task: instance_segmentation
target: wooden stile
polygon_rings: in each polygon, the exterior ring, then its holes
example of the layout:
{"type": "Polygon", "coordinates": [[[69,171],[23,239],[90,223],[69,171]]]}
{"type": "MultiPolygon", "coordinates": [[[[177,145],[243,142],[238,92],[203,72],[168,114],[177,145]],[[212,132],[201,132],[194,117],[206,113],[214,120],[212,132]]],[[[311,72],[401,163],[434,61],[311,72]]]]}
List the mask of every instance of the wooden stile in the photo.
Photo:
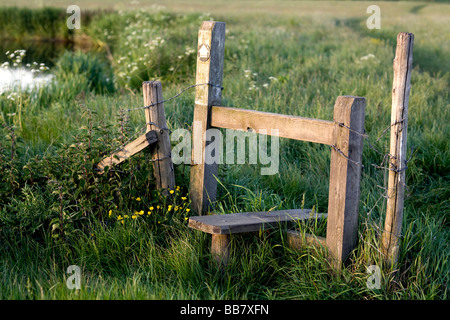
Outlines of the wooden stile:
{"type": "MultiPolygon", "coordinates": [[[[159,103],[151,107],[145,109],[145,114],[147,126],[147,131],[155,131],[158,139],[157,143],[152,147],[151,152],[153,163],[154,174],[156,179],[156,185],[158,189],[163,190],[163,193],[167,194],[169,189],[174,189],[175,185],[175,178],[173,164],[171,157],[171,144],[165,116],[164,105],[163,103],[159,103]]],[[[145,107],[151,105],[163,100],[162,87],[161,83],[158,81],[147,81],[143,83],[143,94],[145,107]]]]}
{"type": "Polygon", "coordinates": [[[394,76],[392,94],[391,128],[390,145],[390,158],[386,215],[384,231],[382,237],[382,250],[385,261],[388,265],[392,266],[397,263],[399,248],[399,242],[398,240],[401,235],[401,231],[404,201],[404,195],[406,182],[405,180],[407,141],[408,107],[413,56],[413,49],[414,35],[410,33],[399,33],[397,37],[397,44],[394,62],[394,76]]]}
{"type": "Polygon", "coordinates": [[[329,200],[328,214],[320,214],[328,217],[326,238],[308,235],[302,238],[300,232],[288,231],[288,243],[295,248],[308,243],[326,247],[335,267],[339,268],[356,245],[358,220],[358,214],[364,133],[365,99],[360,97],[346,96],[338,97],[334,109],[334,121],[321,120],[220,106],[223,69],[223,60],[225,33],[225,24],[217,22],[203,22],[199,32],[195,107],[193,129],[194,142],[192,150],[191,183],[190,191],[193,210],[200,215],[189,219],[189,227],[212,234],[211,250],[215,260],[225,265],[229,256],[230,234],[252,232],[273,228],[283,223],[314,218],[309,216],[310,211],[297,209],[268,212],[247,212],[231,214],[201,216],[211,211],[211,203],[215,200],[217,189],[217,163],[207,165],[205,159],[205,147],[210,143],[206,139],[206,131],[210,128],[220,128],[245,131],[254,131],[265,134],[273,134],[281,137],[329,145],[332,147],[331,154],[329,200]]]}
{"type": "Polygon", "coordinates": [[[192,202],[191,206],[193,211],[201,215],[209,211],[211,203],[215,201],[217,188],[216,178],[218,170],[217,163],[209,164],[205,164],[205,149],[208,144],[206,140],[206,130],[211,127],[211,107],[214,105],[220,105],[222,94],[220,86],[222,85],[224,56],[225,34],[225,23],[221,22],[207,21],[202,23],[199,31],[198,40],[198,51],[196,77],[196,89],[194,113],[193,136],[192,159],[190,189],[190,194],[192,202]]]}

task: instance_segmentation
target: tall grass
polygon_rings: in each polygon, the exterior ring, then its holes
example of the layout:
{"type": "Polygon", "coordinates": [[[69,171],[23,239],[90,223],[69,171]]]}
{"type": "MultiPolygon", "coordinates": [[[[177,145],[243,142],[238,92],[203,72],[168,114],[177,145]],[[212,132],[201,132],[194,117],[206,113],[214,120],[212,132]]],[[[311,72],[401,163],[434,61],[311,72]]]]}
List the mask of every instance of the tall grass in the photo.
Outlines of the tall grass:
{"type": "MultiPolygon", "coordinates": [[[[382,156],[365,144],[357,247],[345,269],[338,273],[331,272],[323,251],[309,247],[296,251],[287,247],[285,236],[281,230],[232,237],[232,253],[227,273],[222,276],[209,255],[209,236],[187,228],[185,218],[189,213],[182,201],[176,215],[157,194],[152,193],[151,170],[146,152],[99,178],[92,168],[95,163],[134,134],[145,121],[143,112],[124,113],[120,110],[142,105],[140,86],[143,80],[161,79],[165,98],[170,97],[194,81],[197,32],[201,21],[212,18],[197,14],[177,14],[162,12],[130,11],[104,14],[83,31],[109,51],[107,62],[87,53],[65,54],[56,65],[57,82],[24,99],[24,110],[28,111],[19,130],[6,114],[14,111],[16,104],[0,95],[3,129],[0,141],[1,174],[0,219],[1,238],[5,245],[0,248],[0,297],[4,299],[341,299],[447,299],[449,267],[448,199],[449,195],[448,69],[436,70],[440,60],[428,61],[426,50],[435,51],[438,58],[448,55],[448,48],[420,31],[416,34],[409,114],[408,147],[414,146],[409,164],[399,264],[397,270],[382,268],[381,290],[367,289],[368,265],[382,265],[379,241],[384,224],[386,172],[371,166],[382,162],[382,156]],[[82,290],[68,291],[66,268],[74,264],[82,268],[82,290]],[[164,207],[140,220],[129,218],[123,225],[117,217],[157,205],[164,207]],[[111,77],[114,90],[103,81],[106,77],[111,77]]],[[[331,120],[334,102],[339,95],[363,95],[367,102],[365,126],[370,142],[379,150],[388,153],[389,134],[382,135],[390,123],[393,47],[392,40],[405,22],[387,23],[379,33],[361,31],[360,21],[331,18],[322,20],[308,16],[284,20],[283,16],[237,14],[213,17],[227,23],[223,105],[331,120]]],[[[280,143],[280,169],[277,175],[260,176],[260,166],[240,165],[220,166],[217,212],[260,211],[276,208],[313,208],[317,212],[327,212],[330,149],[324,146],[282,139],[280,143]]],[[[194,95],[192,90],[165,105],[169,129],[189,128],[192,122],[194,95]]],[[[176,181],[182,188],[178,197],[188,196],[189,167],[176,167],[176,181]]],[[[326,221],[297,226],[301,231],[326,236],[326,221]]],[[[430,24],[430,35],[439,32],[435,24],[430,24]]],[[[419,21],[411,26],[414,30],[424,22],[419,21]]]]}

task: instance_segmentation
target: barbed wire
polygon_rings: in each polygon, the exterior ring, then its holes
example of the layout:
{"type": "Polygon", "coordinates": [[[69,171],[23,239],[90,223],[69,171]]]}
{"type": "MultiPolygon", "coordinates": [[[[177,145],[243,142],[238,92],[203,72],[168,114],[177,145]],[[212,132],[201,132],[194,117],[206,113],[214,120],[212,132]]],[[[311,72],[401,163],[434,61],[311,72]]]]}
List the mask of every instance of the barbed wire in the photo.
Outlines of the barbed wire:
{"type": "Polygon", "coordinates": [[[208,86],[220,88],[222,91],[224,88],[224,87],[210,83],[200,83],[202,84],[197,84],[189,86],[185,88],[174,96],[164,100],[155,102],[147,106],[142,107],[130,108],[126,110],[129,112],[139,110],[147,109],[151,107],[155,106],[159,104],[167,102],[177,98],[183,93],[186,91],[195,87],[202,86],[208,86]]]}
{"type": "MultiPolygon", "coordinates": [[[[145,106],[126,109],[119,109],[120,113],[128,112],[139,110],[144,110],[172,100],[177,98],[186,91],[199,86],[207,86],[219,88],[223,91],[224,87],[219,85],[214,84],[207,82],[209,83],[204,83],[196,84],[189,86],[183,89],[175,95],[167,99],[155,102],[149,105],[145,106]]],[[[146,129],[148,124],[156,127],[160,129],[161,134],[163,130],[171,131],[168,127],[163,127],[152,121],[149,121],[124,142],[117,148],[113,151],[111,151],[113,155],[118,152],[123,150],[125,146],[142,134],[145,128],[146,129]]],[[[149,160],[152,161],[161,161],[172,156],[170,154],[161,158],[149,160]]]]}
{"type": "MultiPolygon", "coordinates": [[[[397,158],[391,154],[384,151],[380,151],[375,145],[394,126],[403,122],[407,119],[404,118],[392,123],[384,129],[374,142],[371,141],[371,137],[364,128],[362,132],[355,130],[341,122],[336,122],[339,126],[348,130],[353,133],[362,137],[370,149],[383,157],[380,164],[370,163],[371,166],[375,168],[398,173],[408,169],[407,163],[412,159],[414,147],[412,147],[410,158],[406,160],[403,166],[397,167],[390,160],[397,160],[397,158]]],[[[219,88],[223,90],[222,86],[209,83],[199,83],[184,88],[179,92],[170,98],[154,102],[146,106],[126,109],[122,109],[121,112],[128,112],[139,110],[144,110],[175,99],[185,92],[193,88],[200,86],[207,86],[219,88]]],[[[113,153],[123,150],[124,146],[125,146],[139,135],[143,133],[144,129],[149,125],[153,126],[159,129],[162,134],[164,129],[171,132],[169,128],[161,126],[154,122],[149,121],[137,131],[125,142],[118,148],[113,153]]],[[[352,159],[341,150],[334,144],[329,146],[348,161],[363,168],[365,168],[362,162],[356,161],[352,159]]],[[[380,200],[384,198],[389,198],[388,187],[377,185],[377,187],[381,188],[383,192],[369,211],[369,216],[380,200]]],[[[160,158],[150,160],[151,162],[164,160],[171,157],[171,152],[170,154],[160,158]]],[[[364,175],[364,169],[362,173],[364,175]]]]}

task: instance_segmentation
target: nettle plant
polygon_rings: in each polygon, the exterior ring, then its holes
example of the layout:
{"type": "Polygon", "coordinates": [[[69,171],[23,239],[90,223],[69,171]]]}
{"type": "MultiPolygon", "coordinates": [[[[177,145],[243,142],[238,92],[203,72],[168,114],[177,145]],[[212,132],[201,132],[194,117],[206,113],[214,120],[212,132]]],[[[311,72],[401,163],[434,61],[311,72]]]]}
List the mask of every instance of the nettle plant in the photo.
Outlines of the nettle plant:
{"type": "Polygon", "coordinates": [[[103,174],[97,174],[96,165],[105,155],[110,154],[133,136],[133,131],[128,124],[128,120],[123,113],[118,115],[118,120],[114,126],[94,121],[95,112],[82,105],[85,123],[71,141],[49,150],[43,155],[37,155],[26,158],[22,154],[27,146],[16,137],[14,127],[5,125],[1,128],[0,146],[0,228],[11,233],[29,234],[39,239],[49,235],[57,241],[62,241],[75,235],[79,231],[88,231],[86,221],[91,220],[99,221],[106,227],[133,227],[144,224],[153,229],[169,228],[186,224],[189,211],[188,195],[178,186],[166,196],[157,191],[154,185],[150,157],[148,153],[130,159],[117,167],[107,168],[103,174]]]}

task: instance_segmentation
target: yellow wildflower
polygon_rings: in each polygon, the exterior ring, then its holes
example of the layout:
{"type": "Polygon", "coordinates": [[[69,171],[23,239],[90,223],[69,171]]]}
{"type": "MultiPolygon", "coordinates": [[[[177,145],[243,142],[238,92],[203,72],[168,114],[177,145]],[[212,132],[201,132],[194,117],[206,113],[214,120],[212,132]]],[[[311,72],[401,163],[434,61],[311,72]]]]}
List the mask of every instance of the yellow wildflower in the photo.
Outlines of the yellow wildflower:
{"type": "Polygon", "coordinates": [[[170,190],[170,194],[173,194],[174,192],[174,190],[170,190]]]}
{"type": "Polygon", "coordinates": [[[121,223],[124,224],[124,220],[122,220],[121,223]]]}
{"type": "Polygon", "coordinates": [[[153,206],[149,208],[150,211],[154,210],[154,207],[153,206]]]}
{"type": "Polygon", "coordinates": [[[188,208],[187,207],[186,212],[189,212],[191,210],[188,208]]]}
{"type": "Polygon", "coordinates": [[[158,204],[157,209],[160,209],[160,206],[158,204]]]}
{"type": "Polygon", "coordinates": [[[124,215],[125,220],[126,219],[130,217],[128,215],[124,215]]]}
{"type": "Polygon", "coordinates": [[[122,220],[123,218],[120,214],[117,218],[117,220],[122,220]]]}
{"type": "Polygon", "coordinates": [[[187,199],[187,197],[182,197],[181,199],[184,201],[188,200],[187,199]]]}
{"type": "Polygon", "coordinates": [[[186,222],[189,218],[187,217],[185,217],[186,222]]]}
{"type": "Polygon", "coordinates": [[[109,218],[111,216],[112,212],[112,210],[109,210],[109,218]]]}
{"type": "Polygon", "coordinates": [[[179,191],[180,191],[180,186],[176,186],[176,190],[179,191]]]}
{"type": "Polygon", "coordinates": [[[144,211],[142,209],[139,213],[139,215],[143,215],[144,213],[144,211]]]}
{"type": "Polygon", "coordinates": [[[172,205],[169,205],[168,207],[168,211],[171,211],[172,207],[172,205]]]}
{"type": "Polygon", "coordinates": [[[174,210],[177,211],[178,211],[179,207],[177,206],[176,205],[174,210]]]}
{"type": "Polygon", "coordinates": [[[136,215],[132,215],[132,219],[136,219],[138,217],[136,215]]]}
{"type": "Polygon", "coordinates": [[[151,212],[149,211],[146,213],[149,215],[151,215],[151,212]]]}
{"type": "Polygon", "coordinates": [[[136,201],[141,201],[141,199],[142,198],[138,197],[137,196],[136,201]]]}

